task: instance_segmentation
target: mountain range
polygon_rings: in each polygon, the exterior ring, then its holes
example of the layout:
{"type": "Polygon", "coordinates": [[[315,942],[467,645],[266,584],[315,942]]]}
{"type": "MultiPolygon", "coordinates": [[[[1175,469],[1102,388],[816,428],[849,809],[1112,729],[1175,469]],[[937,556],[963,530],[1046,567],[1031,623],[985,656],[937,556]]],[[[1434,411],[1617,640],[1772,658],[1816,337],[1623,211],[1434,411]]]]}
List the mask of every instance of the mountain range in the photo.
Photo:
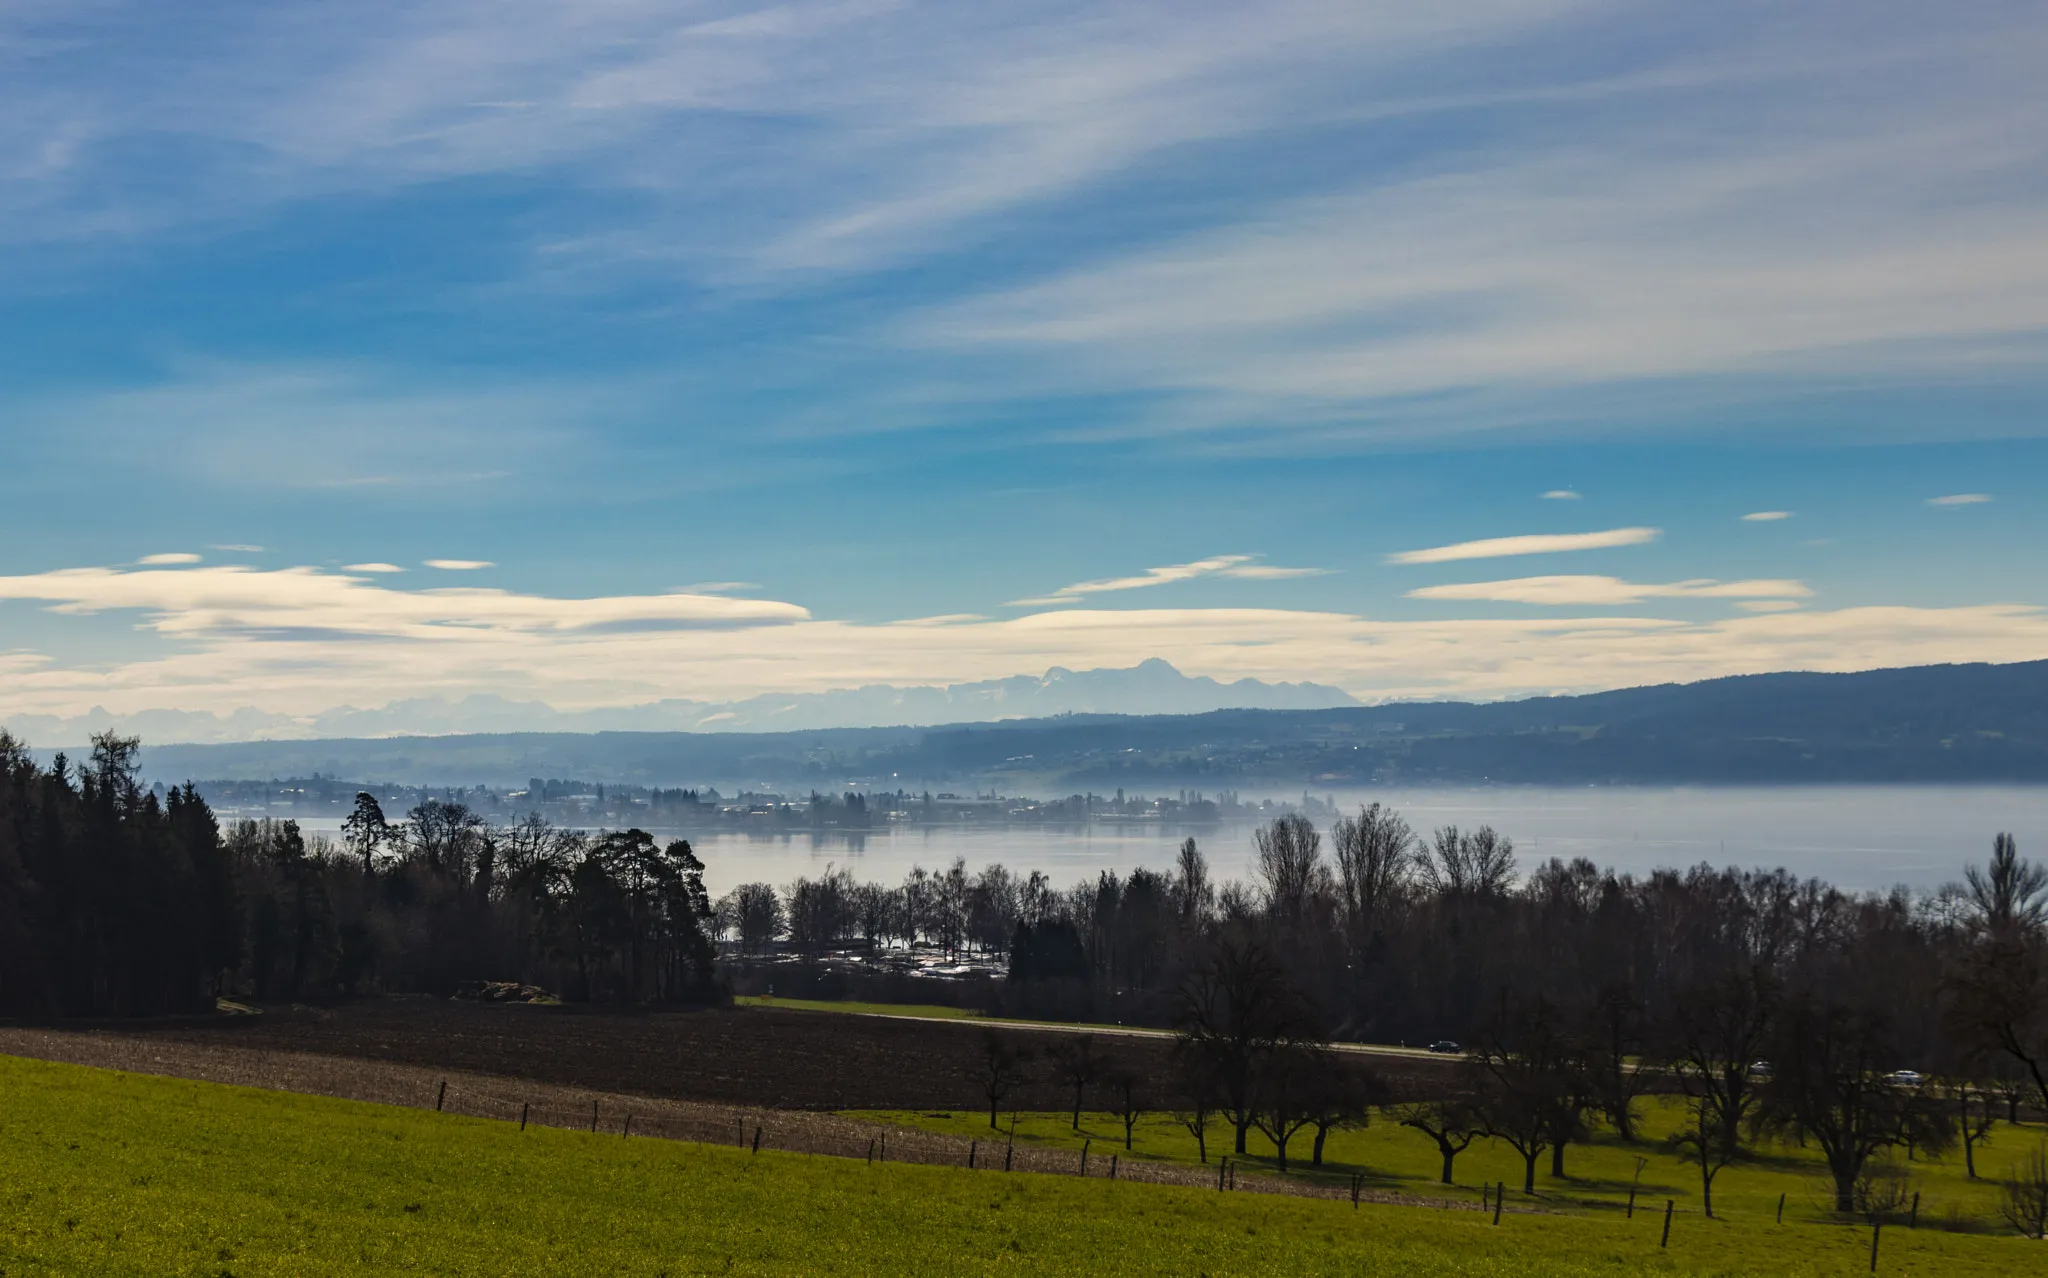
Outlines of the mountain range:
{"type": "Polygon", "coordinates": [[[72,718],[28,714],[7,716],[0,724],[27,742],[76,748],[98,732],[116,730],[158,744],[294,740],[520,732],[749,732],[941,724],[1049,717],[1068,714],[1177,715],[1231,708],[1314,709],[1359,704],[1341,689],[1313,683],[1267,683],[1247,678],[1227,683],[1186,674],[1158,657],[1129,668],[1074,671],[1055,666],[1044,674],[942,686],[870,686],[814,693],[770,694],[729,702],[672,699],[625,707],[562,712],[540,700],[522,701],[484,693],[458,699],[412,698],[369,709],[344,706],[304,717],[243,708],[224,715],[166,709],[119,716],[98,708],[72,718]]]}

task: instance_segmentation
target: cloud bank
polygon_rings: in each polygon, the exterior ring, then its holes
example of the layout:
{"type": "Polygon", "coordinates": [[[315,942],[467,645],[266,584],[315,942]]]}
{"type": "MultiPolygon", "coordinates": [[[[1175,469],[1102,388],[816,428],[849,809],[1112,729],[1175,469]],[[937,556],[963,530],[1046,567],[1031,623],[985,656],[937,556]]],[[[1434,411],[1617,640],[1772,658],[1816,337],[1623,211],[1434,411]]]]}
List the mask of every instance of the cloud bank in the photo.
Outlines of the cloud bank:
{"type": "MultiPolygon", "coordinates": [[[[1936,608],[1878,606],[1759,614],[1696,622],[1652,615],[1386,620],[1343,612],[1248,608],[1059,608],[1002,620],[951,616],[868,623],[817,617],[795,603],[688,594],[567,599],[479,589],[397,590],[367,578],[303,568],[200,567],[185,569],[82,568],[0,578],[0,599],[31,601],[63,614],[131,612],[157,648],[146,658],[89,662],[24,649],[0,654],[0,714],[78,715],[99,704],[119,714],[158,709],[316,714],[337,705],[486,692],[574,709],[639,704],[672,696],[714,700],[865,685],[969,682],[1047,668],[1127,667],[1154,656],[1214,679],[1315,680],[1363,697],[1491,697],[1576,691],[1782,669],[1845,670],[1951,661],[2021,661],[2048,655],[2048,610],[2013,604],[1936,608]]],[[[1710,597],[1767,605],[1793,602],[1804,588],[1795,582],[1678,583],[1643,587],[1609,578],[1536,579],[1485,586],[1490,595],[1552,603],[1710,597]]]]}

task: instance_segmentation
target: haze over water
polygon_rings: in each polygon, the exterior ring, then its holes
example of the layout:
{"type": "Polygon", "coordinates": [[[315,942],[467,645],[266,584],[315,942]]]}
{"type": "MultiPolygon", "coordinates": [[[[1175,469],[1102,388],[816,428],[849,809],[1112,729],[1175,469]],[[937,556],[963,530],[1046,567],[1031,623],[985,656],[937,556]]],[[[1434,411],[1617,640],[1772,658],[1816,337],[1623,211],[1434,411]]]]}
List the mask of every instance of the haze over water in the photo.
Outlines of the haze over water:
{"type": "MultiPolygon", "coordinates": [[[[1783,867],[1800,876],[1817,876],[1846,889],[1933,888],[1961,877],[1963,865],[1986,858],[1995,832],[2012,831],[2024,851],[2048,848],[2048,787],[1767,787],[1763,788],[1539,788],[1399,789],[1335,795],[1347,812],[1373,799],[1396,807],[1421,834],[1444,824],[1490,825],[1513,838],[1523,872],[1551,857],[1588,857],[1600,866],[1639,875],[1666,866],[1783,867]]],[[[961,855],[972,869],[997,860],[1019,874],[1042,869],[1059,887],[1102,870],[1167,869],[1182,837],[1197,837],[1217,878],[1251,878],[1251,826],[1242,824],[1199,828],[1132,821],[1079,828],[1006,826],[883,829],[863,836],[803,832],[755,836],[724,831],[691,835],[714,894],[754,879],[779,884],[837,863],[861,878],[894,883],[916,865],[939,869],[961,855]]]]}

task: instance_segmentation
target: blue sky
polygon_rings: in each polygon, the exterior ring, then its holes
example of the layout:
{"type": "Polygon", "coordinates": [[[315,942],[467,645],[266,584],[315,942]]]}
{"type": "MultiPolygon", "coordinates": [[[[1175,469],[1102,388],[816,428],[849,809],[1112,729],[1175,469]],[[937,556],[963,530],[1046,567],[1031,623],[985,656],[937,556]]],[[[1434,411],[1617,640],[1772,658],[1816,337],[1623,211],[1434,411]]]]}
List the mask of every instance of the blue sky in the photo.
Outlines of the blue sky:
{"type": "Polygon", "coordinates": [[[255,706],[286,713],[486,690],[576,707],[886,683],[942,682],[1166,657],[1191,673],[1330,681],[1363,696],[1500,696],[1759,670],[2048,657],[2040,500],[2048,475],[2047,15],[2027,4],[1163,4],[44,4],[0,8],[0,716],[255,706]],[[1521,537],[1654,532],[1468,551],[1400,563],[1404,552],[1521,537]]]}

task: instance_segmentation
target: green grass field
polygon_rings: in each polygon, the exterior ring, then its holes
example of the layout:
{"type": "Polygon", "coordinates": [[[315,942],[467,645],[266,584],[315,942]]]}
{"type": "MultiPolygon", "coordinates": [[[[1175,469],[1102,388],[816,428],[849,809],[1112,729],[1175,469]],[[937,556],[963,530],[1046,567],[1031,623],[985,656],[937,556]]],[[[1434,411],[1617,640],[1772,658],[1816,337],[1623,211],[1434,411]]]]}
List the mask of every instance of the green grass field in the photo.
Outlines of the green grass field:
{"type": "MultiPolygon", "coordinates": [[[[0,1057],[0,1274],[519,1274],[1063,1272],[1488,1275],[1681,1273],[1846,1275],[1865,1272],[1867,1231],[1832,1226],[1686,1221],[1663,1252],[1651,1216],[1511,1214],[1496,1228],[1479,1212],[1383,1207],[1018,1174],[890,1165],[549,1130],[400,1109],[0,1057]]],[[[2040,1248],[2020,1240],[1898,1230],[1886,1233],[1882,1273],[1984,1275],[2017,1273],[2038,1263],[2040,1248]]]]}
{"type": "MultiPolygon", "coordinates": [[[[1456,1160],[1454,1188],[1440,1184],[1440,1160],[1433,1140],[1380,1115],[1363,1131],[1335,1131],[1326,1145],[1324,1169],[1309,1166],[1313,1131],[1304,1132],[1289,1143],[1291,1175],[1335,1177],[1340,1182],[1361,1171],[1370,1187],[1465,1202],[1478,1202],[1481,1186],[1506,1182],[1510,1201],[1556,1210],[1602,1213],[1625,1206],[1639,1155],[1647,1160],[1639,1179],[1638,1212],[1674,1199],[1680,1212],[1698,1213],[1700,1204],[1699,1172],[1660,1144],[1680,1115],[1673,1098],[1650,1098],[1641,1103],[1643,1141],[1627,1146],[1607,1132],[1567,1150],[1566,1180],[1550,1178],[1548,1154],[1539,1161],[1535,1200],[1522,1197],[1523,1161],[1506,1143],[1480,1139],[1456,1160]]],[[[1816,1151],[1784,1146],[1721,1171],[1714,1182],[1715,1215],[1743,1228],[1775,1223],[1779,1196],[1785,1195],[1785,1222],[1824,1224],[1832,1219],[1832,1190],[1816,1151]]],[[[2041,1127],[1999,1125],[1977,1154],[1979,1180],[1967,1179],[1960,1147],[1939,1158],[1921,1158],[1902,1164],[1914,1188],[1922,1194],[1921,1223],[1927,1227],[1960,1219],[1993,1230],[1998,1192],[1994,1180],[2043,1144],[2041,1127]]],[[[1111,1114],[1083,1112],[1080,1132],[1073,1131],[1068,1114],[1032,1113],[1001,1116],[1006,1134],[1014,1117],[1017,1143],[1077,1150],[1088,1140],[1100,1154],[1123,1151],[1123,1122],[1111,1114]]],[[[1168,1115],[1146,1115],[1133,1132],[1136,1157],[1194,1163],[1198,1156],[1193,1135],[1168,1115]]],[[[848,1112],[850,1116],[965,1136],[989,1135],[987,1111],[940,1114],[924,1112],[848,1112]]],[[[1276,1167],[1273,1144],[1253,1129],[1241,1168],[1272,1172],[1276,1167]]],[[[1209,1129],[1209,1159],[1231,1151],[1232,1134],[1220,1118],[1209,1129]]]]}

